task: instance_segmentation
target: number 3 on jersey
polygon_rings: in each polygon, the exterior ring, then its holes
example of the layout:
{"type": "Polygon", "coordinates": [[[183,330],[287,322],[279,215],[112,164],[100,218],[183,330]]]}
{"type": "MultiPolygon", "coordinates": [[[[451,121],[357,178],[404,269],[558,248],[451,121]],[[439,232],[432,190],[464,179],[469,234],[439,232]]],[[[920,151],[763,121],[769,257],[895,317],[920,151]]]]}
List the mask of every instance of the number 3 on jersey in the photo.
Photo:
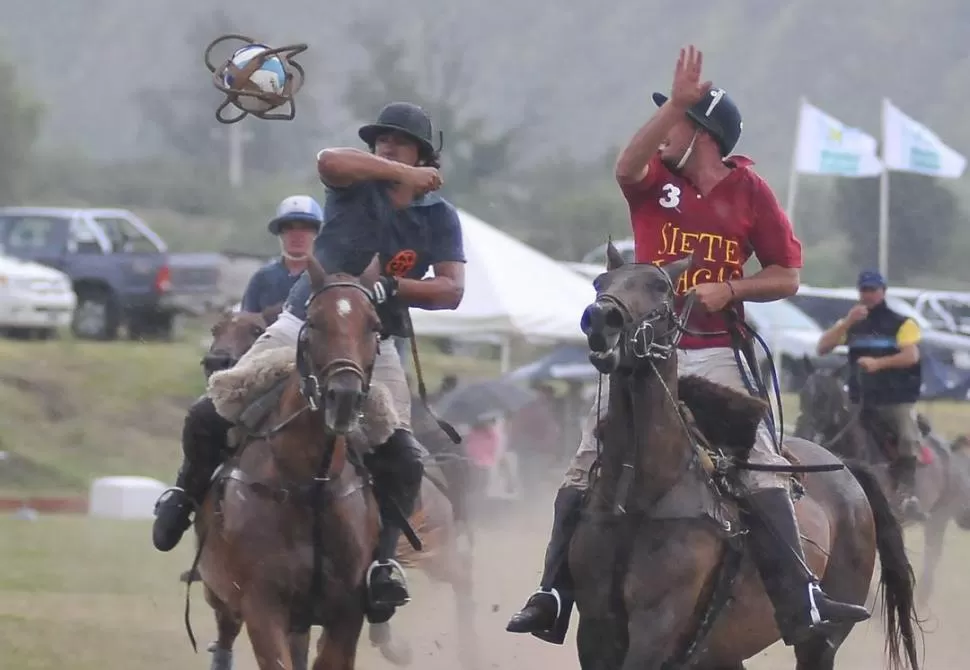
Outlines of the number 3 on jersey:
{"type": "Polygon", "coordinates": [[[659,203],[662,207],[671,209],[676,207],[680,204],[681,188],[670,183],[666,183],[661,189],[665,196],[659,199],[659,203]]]}

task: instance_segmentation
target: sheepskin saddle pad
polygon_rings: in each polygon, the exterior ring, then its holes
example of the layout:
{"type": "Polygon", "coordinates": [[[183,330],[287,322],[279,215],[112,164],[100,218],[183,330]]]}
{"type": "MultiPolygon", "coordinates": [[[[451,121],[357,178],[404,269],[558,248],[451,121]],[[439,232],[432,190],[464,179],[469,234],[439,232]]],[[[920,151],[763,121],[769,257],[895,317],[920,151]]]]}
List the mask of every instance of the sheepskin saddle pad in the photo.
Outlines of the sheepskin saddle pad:
{"type": "MultiPolygon", "coordinates": [[[[224,419],[255,432],[266,418],[277,408],[288,380],[295,370],[296,350],[295,345],[269,349],[244,358],[232,368],[214,373],[209,379],[207,392],[217,411],[224,419]]],[[[363,417],[360,428],[366,443],[370,446],[382,444],[390,437],[399,420],[390,392],[383,384],[372,381],[371,387],[362,407],[363,417]]]]}

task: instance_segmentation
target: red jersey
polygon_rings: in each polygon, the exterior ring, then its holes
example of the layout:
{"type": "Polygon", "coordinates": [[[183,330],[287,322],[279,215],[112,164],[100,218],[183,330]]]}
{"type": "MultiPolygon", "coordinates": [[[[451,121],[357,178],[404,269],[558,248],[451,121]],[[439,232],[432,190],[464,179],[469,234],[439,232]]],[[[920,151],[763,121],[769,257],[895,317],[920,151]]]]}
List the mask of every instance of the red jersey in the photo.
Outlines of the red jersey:
{"type": "MultiPolygon", "coordinates": [[[[743,156],[733,156],[725,160],[734,169],[706,195],[702,196],[691,182],[667,168],[656,154],[651,161],[646,177],[640,183],[620,185],[630,209],[637,262],[661,265],[679,259],[696,250],[693,266],[681,276],[675,291],[679,296],[697,284],[743,278],[744,265],[753,252],[762,266],[776,265],[787,268],[800,268],[802,264],[801,244],[794,234],[792,225],[766,182],[750,167],[754,162],[743,156]]],[[[690,315],[689,328],[698,331],[724,331],[727,325],[723,314],[710,314],[697,304],[690,315]]],[[[730,346],[730,337],[697,337],[685,334],[680,341],[680,348],[693,349],[730,346]]],[[[743,318],[743,305],[737,304],[736,311],[743,318]]]]}

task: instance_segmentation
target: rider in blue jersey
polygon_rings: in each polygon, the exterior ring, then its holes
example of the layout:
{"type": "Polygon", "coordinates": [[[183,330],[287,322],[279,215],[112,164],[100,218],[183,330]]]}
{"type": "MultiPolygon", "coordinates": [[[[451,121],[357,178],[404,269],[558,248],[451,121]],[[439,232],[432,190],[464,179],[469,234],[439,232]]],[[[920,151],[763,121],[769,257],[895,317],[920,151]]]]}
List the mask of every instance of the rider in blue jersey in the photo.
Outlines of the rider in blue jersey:
{"type": "MultiPolygon", "coordinates": [[[[464,293],[464,254],[460,224],[456,208],[433,192],[442,186],[437,153],[432,144],[432,122],[424,110],[409,103],[395,102],[384,107],[375,123],[360,127],[359,135],[370,151],[347,148],[324,149],[317,156],[318,173],[327,190],[323,223],[313,251],[327,271],[361,274],[375,253],[380,255],[382,275],[372,290],[383,326],[382,338],[410,336],[405,327],[404,310],[412,306],[424,309],[457,309],[464,293]],[[423,278],[430,267],[435,276],[423,278]]],[[[394,522],[386,501],[393,498],[406,516],[412,513],[423,475],[422,450],[410,430],[410,392],[397,350],[389,341],[381,349],[371,379],[388,387],[401,421],[388,441],[376,447],[368,464],[374,475],[383,520],[376,558],[369,571],[371,613],[376,609],[393,612],[394,608],[409,601],[406,583],[393,558],[401,531],[394,522]]],[[[201,502],[212,474],[228,450],[226,434],[231,424],[217,413],[211,399],[204,395],[190,408],[183,431],[183,461],[175,486],[162,494],[157,505],[153,539],[158,551],[171,551],[190,524],[190,511],[201,502]]],[[[310,285],[305,273],[293,287],[280,318],[271,325],[237,365],[261,351],[278,346],[295,346],[303,322],[310,285]]]]}

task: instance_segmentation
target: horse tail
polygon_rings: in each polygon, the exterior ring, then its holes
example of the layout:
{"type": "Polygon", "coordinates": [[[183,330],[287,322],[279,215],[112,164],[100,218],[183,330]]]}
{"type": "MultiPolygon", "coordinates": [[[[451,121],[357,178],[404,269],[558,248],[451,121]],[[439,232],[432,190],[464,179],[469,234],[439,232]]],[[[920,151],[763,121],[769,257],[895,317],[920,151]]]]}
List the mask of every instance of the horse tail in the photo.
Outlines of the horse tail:
{"type": "Polygon", "coordinates": [[[912,670],[919,670],[916,646],[916,630],[920,626],[915,604],[915,575],[906,555],[902,527],[894,514],[890,503],[872,470],[863,463],[846,459],[846,466],[863,488],[873,513],[881,572],[880,585],[886,624],[886,651],[891,669],[902,668],[900,644],[904,647],[908,667],[912,670]]]}

